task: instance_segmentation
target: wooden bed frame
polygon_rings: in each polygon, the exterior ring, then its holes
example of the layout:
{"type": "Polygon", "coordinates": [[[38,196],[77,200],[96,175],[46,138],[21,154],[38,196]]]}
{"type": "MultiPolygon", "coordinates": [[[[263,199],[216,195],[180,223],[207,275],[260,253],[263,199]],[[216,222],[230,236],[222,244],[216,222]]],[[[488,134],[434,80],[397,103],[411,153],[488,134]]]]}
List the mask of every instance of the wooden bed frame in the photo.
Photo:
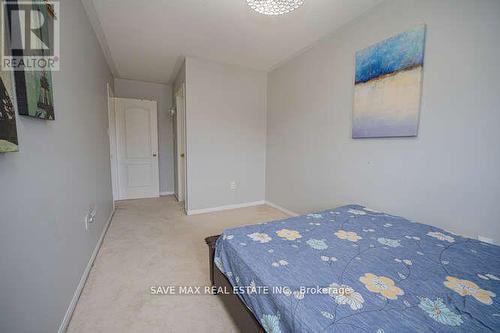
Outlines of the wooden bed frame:
{"type": "MultiPolygon", "coordinates": [[[[241,332],[252,332],[265,333],[265,331],[253,314],[237,295],[232,293],[226,294],[222,293],[218,295],[221,299],[226,309],[230,314],[233,320],[241,332]]],[[[209,248],[209,257],[210,279],[212,286],[219,288],[225,288],[225,290],[232,290],[233,287],[230,282],[214,263],[214,257],[216,242],[220,235],[206,237],[205,240],[209,248]]]]}

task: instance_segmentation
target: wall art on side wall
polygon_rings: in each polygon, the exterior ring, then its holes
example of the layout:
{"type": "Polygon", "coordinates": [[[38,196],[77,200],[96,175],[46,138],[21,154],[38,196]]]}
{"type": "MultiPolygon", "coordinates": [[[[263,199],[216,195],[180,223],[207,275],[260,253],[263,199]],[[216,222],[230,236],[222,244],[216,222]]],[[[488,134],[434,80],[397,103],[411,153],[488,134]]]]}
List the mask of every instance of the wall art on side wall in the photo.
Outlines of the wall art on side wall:
{"type": "Polygon", "coordinates": [[[54,120],[55,118],[53,104],[52,84],[51,71],[15,71],[15,79],[19,114],[47,120],[54,120]]]}
{"type": "MultiPolygon", "coordinates": [[[[14,73],[18,111],[19,115],[29,116],[41,119],[51,120],[55,119],[53,103],[53,95],[52,74],[50,70],[31,69],[25,67],[25,70],[16,70],[14,73]]],[[[43,57],[48,55],[44,50],[48,45],[50,49],[54,41],[50,38],[49,31],[51,24],[43,24],[36,22],[35,26],[41,26],[36,32],[36,38],[31,39],[30,50],[37,50],[38,56],[43,57]]],[[[27,6],[31,6],[31,20],[41,20],[46,21],[53,16],[47,4],[36,2],[29,4],[23,3],[23,13],[28,10],[27,6]],[[41,17],[32,13],[37,12],[44,13],[41,17]]],[[[16,57],[22,57],[31,54],[26,50],[12,48],[12,55],[16,57]]],[[[16,41],[13,36],[12,45],[25,45],[18,41],[16,41]]],[[[16,21],[9,14],[9,20],[12,25],[16,25],[16,21]]],[[[16,31],[22,31],[20,27],[12,27],[16,31]]],[[[21,38],[19,34],[16,39],[21,38]]]]}
{"type": "Polygon", "coordinates": [[[425,37],[425,26],[420,26],[399,34],[360,51],[356,52],[356,60],[352,134],[352,138],[403,137],[417,136],[418,132],[420,106],[422,86],[425,37]]]}
{"type": "Polygon", "coordinates": [[[18,142],[16,122],[14,100],[14,94],[12,82],[12,72],[0,70],[0,153],[11,152],[18,151],[18,142]]]}

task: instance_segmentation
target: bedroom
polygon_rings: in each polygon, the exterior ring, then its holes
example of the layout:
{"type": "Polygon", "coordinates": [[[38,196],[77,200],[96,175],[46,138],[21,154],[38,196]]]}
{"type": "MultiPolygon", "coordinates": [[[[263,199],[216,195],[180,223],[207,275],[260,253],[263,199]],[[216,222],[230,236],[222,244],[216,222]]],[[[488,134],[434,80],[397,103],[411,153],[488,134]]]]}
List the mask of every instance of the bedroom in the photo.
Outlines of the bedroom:
{"type": "MultiPolygon", "coordinates": [[[[500,331],[500,204],[500,131],[496,130],[500,122],[500,2],[495,0],[315,0],[291,1],[293,6],[257,6],[259,1],[235,0],[208,1],[196,0],[68,0],[51,1],[45,16],[54,22],[60,64],[50,72],[11,71],[3,61],[14,53],[2,53],[2,114],[0,118],[0,152],[1,264],[0,332],[234,332],[420,332],[491,332],[500,331]],[[41,97],[24,104],[22,83],[34,77],[41,97]]],[[[2,15],[2,42],[13,21],[2,15]]]]}

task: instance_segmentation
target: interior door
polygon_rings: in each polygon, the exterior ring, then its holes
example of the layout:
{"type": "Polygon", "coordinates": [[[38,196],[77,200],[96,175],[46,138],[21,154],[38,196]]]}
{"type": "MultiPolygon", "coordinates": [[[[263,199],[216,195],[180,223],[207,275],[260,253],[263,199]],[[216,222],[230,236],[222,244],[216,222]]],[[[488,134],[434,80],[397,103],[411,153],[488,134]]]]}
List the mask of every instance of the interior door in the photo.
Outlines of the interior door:
{"type": "Polygon", "coordinates": [[[177,154],[176,158],[177,162],[177,172],[178,176],[177,183],[177,192],[176,194],[178,201],[186,201],[186,144],[185,140],[186,136],[185,129],[185,101],[184,88],[182,87],[176,92],[176,125],[177,131],[176,136],[177,150],[176,148],[177,154]]]}
{"type": "Polygon", "coordinates": [[[155,197],[159,197],[158,140],[157,117],[157,103],[154,101],[120,98],[116,98],[116,126],[118,165],[119,195],[120,199],[131,199],[155,197]]]}

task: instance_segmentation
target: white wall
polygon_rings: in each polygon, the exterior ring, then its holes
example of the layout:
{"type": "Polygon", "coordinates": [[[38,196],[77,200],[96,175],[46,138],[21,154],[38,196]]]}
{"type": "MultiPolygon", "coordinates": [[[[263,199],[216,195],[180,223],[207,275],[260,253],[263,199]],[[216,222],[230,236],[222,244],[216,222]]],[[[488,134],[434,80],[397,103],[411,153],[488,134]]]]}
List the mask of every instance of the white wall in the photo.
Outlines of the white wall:
{"type": "Polygon", "coordinates": [[[61,25],[61,71],[53,73],[55,121],[46,121],[20,116],[17,120],[20,152],[0,155],[0,332],[56,332],[63,318],[82,275],[112,210],[112,196],[109,155],[106,82],[112,82],[112,77],[80,0],[65,0],[60,2],[61,13],[58,19],[61,25]],[[84,219],[90,205],[97,204],[97,221],[85,232],[84,219]]]}
{"type": "Polygon", "coordinates": [[[174,167],[173,128],[172,119],[168,113],[172,105],[172,87],[168,85],[130,80],[120,79],[114,79],[116,97],[156,100],[158,104],[158,118],[159,152],[159,166],[160,192],[174,192],[174,167]]]}
{"type": "Polygon", "coordinates": [[[204,209],[227,205],[238,204],[263,200],[265,196],[265,152],[266,130],[266,73],[234,66],[220,64],[193,58],[186,58],[186,118],[187,146],[188,210],[204,209]],[[232,191],[229,185],[234,180],[237,184],[237,191],[232,191]]]}
{"type": "Polygon", "coordinates": [[[480,234],[500,241],[500,132],[498,128],[500,121],[500,1],[459,1],[399,0],[385,2],[343,28],[329,39],[324,41],[270,73],[268,86],[267,200],[297,212],[318,210],[350,203],[359,203],[474,237],[480,234]],[[355,52],[395,34],[423,23],[427,25],[423,91],[419,134],[417,138],[369,139],[351,139],[351,124],[355,52]]]}

